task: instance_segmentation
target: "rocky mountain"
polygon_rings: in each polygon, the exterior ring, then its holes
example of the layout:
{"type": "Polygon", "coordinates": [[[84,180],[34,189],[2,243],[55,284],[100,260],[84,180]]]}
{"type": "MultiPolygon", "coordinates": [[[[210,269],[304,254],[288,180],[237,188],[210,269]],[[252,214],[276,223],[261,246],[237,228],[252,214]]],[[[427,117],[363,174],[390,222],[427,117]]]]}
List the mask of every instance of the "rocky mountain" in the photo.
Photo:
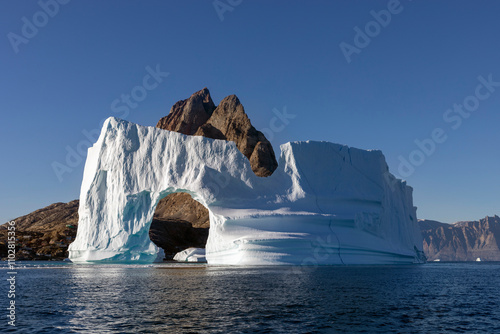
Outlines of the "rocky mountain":
{"type": "Polygon", "coordinates": [[[207,88],[205,88],[193,94],[190,98],[176,102],[171,108],[170,113],[158,121],[157,127],[160,128],[181,133],[188,135],[194,135],[201,126],[206,123],[213,113],[216,108],[212,100],[209,92],[207,88]]]}
{"type": "Polygon", "coordinates": [[[205,88],[193,94],[189,99],[179,101],[172,106],[169,114],[159,120],[156,127],[189,135],[197,135],[215,139],[221,139],[235,142],[239,150],[249,159],[252,169],[256,175],[264,177],[271,175],[278,165],[271,144],[262,132],[256,130],[252,125],[239,100],[234,94],[223,99],[216,108],[213,102],[208,89],[205,88]]]}
{"type": "MultiPolygon", "coordinates": [[[[75,238],[77,229],[79,200],[75,200],[68,203],[55,203],[26,215],[15,219],[16,225],[16,235],[18,242],[16,247],[18,260],[29,260],[38,259],[42,260],[51,259],[63,259],[67,257],[67,247],[75,238]]],[[[7,251],[5,242],[7,235],[6,225],[5,224],[0,227],[0,257],[5,257],[7,251]]]]}
{"type": "Polygon", "coordinates": [[[194,228],[209,228],[210,223],[209,220],[209,214],[205,207],[198,202],[192,199],[190,195],[186,193],[176,193],[170,195],[159,201],[156,208],[154,218],[157,219],[173,219],[189,221],[194,228]]]}
{"type": "MultiPolygon", "coordinates": [[[[61,225],[76,225],[78,222],[78,213],[79,201],[75,200],[67,203],[55,203],[21,217],[15,219],[16,223],[16,229],[28,232],[43,232],[43,233],[54,237],[65,229],[61,225]]],[[[2,224],[1,229],[6,228],[2,224]]]]}
{"type": "Polygon", "coordinates": [[[478,257],[483,261],[500,261],[500,218],[496,215],[493,217],[486,217],[477,221],[463,221],[452,224],[447,224],[430,220],[419,220],[419,224],[422,234],[424,240],[423,245],[424,252],[429,262],[438,259],[442,261],[475,261],[478,257]]]}
{"type": "Polygon", "coordinates": [[[150,229],[149,235],[151,240],[159,247],[163,248],[165,253],[166,259],[171,260],[176,253],[181,251],[190,247],[204,248],[208,237],[208,232],[210,224],[208,211],[203,205],[192,199],[190,195],[186,193],[174,193],[164,198],[158,202],[150,229]]]}

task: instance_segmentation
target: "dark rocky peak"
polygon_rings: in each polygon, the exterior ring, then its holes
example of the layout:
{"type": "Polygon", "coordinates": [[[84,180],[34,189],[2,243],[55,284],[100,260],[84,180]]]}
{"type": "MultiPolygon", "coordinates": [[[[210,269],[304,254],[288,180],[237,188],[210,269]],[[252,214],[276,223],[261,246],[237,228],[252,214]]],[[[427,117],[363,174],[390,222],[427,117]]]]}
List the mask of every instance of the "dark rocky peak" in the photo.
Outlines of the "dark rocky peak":
{"type": "Polygon", "coordinates": [[[223,99],[216,108],[212,101],[208,89],[204,89],[194,94],[188,99],[177,102],[172,108],[169,114],[158,122],[157,127],[190,135],[197,135],[215,139],[221,139],[235,142],[239,150],[249,159],[252,169],[256,175],[264,177],[272,174],[278,166],[272,146],[262,132],[258,131],[252,126],[251,122],[237,96],[232,94],[223,99]]]}
{"type": "Polygon", "coordinates": [[[215,106],[211,98],[209,90],[206,88],[203,89],[193,94],[187,99],[179,101],[173,105],[168,115],[160,119],[157,125],[158,128],[178,132],[189,135],[194,135],[198,128],[202,125],[209,119],[216,107],[215,106]]]}

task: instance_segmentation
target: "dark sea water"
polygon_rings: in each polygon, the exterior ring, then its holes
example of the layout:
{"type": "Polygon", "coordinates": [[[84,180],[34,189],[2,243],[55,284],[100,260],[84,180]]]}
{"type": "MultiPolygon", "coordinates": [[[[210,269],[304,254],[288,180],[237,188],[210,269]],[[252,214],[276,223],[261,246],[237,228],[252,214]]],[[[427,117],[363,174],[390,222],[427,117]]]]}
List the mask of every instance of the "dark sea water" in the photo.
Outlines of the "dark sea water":
{"type": "Polygon", "coordinates": [[[162,265],[140,266],[108,265],[75,265],[68,263],[22,263],[16,278],[16,328],[7,325],[7,270],[1,268],[2,332],[15,331],[21,333],[304,333],[442,333],[450,332],[500,333],[500,263],[443,263],[409,266],[295,267],[216,267],[201,265],[162,265]]]}

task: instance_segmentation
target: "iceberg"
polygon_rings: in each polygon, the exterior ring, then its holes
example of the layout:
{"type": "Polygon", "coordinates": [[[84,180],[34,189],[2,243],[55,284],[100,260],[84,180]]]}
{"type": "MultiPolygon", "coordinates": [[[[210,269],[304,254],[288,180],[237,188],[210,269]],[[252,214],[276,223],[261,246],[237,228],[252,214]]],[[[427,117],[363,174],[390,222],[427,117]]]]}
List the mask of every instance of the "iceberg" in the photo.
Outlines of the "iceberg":
{"type": "Polygon", "coordinates": [[[278,167],[270,177],[262,178],[255,175],[248,160],[232,142],[182,134],[152,127],[142,126],[112,117],[106,120],[96,143],[89,149],[80,192],[79,225],[76,238],[69,248],[69,259],[74,262],[137,262],[150,263],[163,258],[163,252],[150,241],[148,233],[157,202],[171,193],[186,192],[209,210],[210,226],[205,256],[208,264],[241,265],[264,265],[287,264],[299,265],[364,264],[402,264],[423,262],[422,239],[417,223],[416,210],[412,201],[412,188],[389,173],[383,154],[377,150],[363,150],[327,142],[293,142],[282,144],[278,167]]]}
{"type": "Polygon", "coordinates": [[[177,253],[174,257],[173,260],[181,262],[202,262],[202,263],[206,262],[205,251],[205,249],[201,248],[189,248],[177,253]]]}

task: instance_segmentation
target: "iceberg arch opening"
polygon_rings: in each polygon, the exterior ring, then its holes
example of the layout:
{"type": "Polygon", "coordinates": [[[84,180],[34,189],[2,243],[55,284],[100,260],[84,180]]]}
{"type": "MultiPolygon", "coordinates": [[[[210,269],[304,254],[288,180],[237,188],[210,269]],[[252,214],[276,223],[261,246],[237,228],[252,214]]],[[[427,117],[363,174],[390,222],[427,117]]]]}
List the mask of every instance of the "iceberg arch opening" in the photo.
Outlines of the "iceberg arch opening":
{"type": "Polygon", "coordinates": [[[148,230],[149,238],[155,245],[163,250],[164,254],[163,260],[173,260],[175,255],[180,252],[190,248],[205,249],[208,237],[210,225],[209,210],[201,202],[194,199],[196,195],[184,190],[177,190],[179,191],[161,193],[161,197],[154,207],[154,214],[148,230]]]}

